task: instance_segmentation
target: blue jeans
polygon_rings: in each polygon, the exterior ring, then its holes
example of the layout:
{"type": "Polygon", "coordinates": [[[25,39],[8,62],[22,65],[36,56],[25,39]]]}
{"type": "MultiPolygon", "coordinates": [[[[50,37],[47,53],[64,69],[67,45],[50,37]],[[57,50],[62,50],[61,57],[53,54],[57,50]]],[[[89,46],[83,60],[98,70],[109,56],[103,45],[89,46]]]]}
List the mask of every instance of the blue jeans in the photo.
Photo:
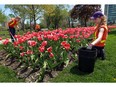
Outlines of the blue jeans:
{"type": "Polygon", "coordinates": [[[11,27],[9,27],[9,30],[12,42],[16,41],[15,40],[14,36],[15,36],[16,33],[15,28],[11,27]]]}

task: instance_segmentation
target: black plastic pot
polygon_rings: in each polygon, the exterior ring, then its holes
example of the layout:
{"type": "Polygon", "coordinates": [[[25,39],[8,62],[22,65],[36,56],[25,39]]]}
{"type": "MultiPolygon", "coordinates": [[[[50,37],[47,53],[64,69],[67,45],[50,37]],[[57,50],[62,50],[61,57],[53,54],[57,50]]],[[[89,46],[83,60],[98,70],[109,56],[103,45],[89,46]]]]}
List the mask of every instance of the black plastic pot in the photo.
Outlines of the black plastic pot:
{"type": "Polygon", "coordinates": [[[78,52],[78,60],[79,58],[78,63],[79,63],[78,67],[80,71],[90,73],[94,71],[94,67],[97,53],[97,50],[94,48],[90,50],[88,49],[85,48],[87,47],[83,47],[79,49],[78,52]]]}

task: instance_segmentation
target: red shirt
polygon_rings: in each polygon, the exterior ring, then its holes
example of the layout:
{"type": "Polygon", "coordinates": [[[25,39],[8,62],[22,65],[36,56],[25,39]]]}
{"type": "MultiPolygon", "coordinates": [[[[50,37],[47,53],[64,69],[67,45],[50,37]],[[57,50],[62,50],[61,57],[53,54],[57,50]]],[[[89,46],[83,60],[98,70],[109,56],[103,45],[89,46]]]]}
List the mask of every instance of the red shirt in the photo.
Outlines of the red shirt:
{"type": "Polygon", "coordinates": [[[14,28],[18,23],[15,18],[12,18],[10,22],[8,22],[8,25],[9,27],[13,27],[14,28]]]}

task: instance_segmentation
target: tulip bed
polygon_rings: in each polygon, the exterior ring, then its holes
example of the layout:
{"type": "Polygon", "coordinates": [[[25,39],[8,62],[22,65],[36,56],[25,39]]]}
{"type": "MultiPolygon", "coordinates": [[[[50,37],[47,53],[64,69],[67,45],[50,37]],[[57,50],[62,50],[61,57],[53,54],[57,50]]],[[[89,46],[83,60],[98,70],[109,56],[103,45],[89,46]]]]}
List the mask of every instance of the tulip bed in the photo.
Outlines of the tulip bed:
{"type": "MultiPolygon", "coordinates": [[[[67,66],[68,65],[70,60],[69,55],[68,57],[69,52],[73,52],[73,54],[71,56],[75,59],[77,59],[77,52],[78,48],[83,47],[81,46],[86,46],[88,43],[88,38],[90,38],[94,32],[94,27],[84,27],[80,28],[68,28],[64,30],[60,28],[61,29],[58,29],[50,31],[48,29],[48,31],[30,32],[28,32],[22,35],[15,35],[16,41],[12,43],[7,39],[3,42],[4,48],[7,52],[8,53],[7,57],[10,57],[15,58],[20,62],[22,63],[24,67],[29,67],[33,69],[34,70],[38,68],[39,70],[39,72],[38,81],[42,81],[45,75],[45,72],[48,71],[52,71],[56,69],[63,64],[65,66],[67,66]]],[[[2,39],[1,37],[0,39],[2,39]]]]}

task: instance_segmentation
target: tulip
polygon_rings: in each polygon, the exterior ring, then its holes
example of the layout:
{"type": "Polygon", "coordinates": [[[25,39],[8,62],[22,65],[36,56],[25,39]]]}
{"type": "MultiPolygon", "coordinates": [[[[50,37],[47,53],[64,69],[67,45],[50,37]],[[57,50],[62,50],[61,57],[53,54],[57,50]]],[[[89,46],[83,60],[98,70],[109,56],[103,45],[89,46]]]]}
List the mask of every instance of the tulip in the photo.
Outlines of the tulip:
{"type": "Polygon", "coordinates": [[[34,46],[38,43],[35,41],[30,40],[29,39],[28,44],[33,47],[34,46]]]}
{"type": "Polygon", "coordinates": [[[10,42],[9,39],[4,39],[6,40],[2,43],[5,45],[6,45],[10,42]]]}
{"type": "Polygon", "coordinates": [[[33,54],[33,51],[29,50],[28,49],[26,53],[29,54],[33,54]]]}
{"type": "Polygon", "coordinates": [[[19,56],[23,57],[25,54],[25,52],[23,52],[19,54],[21,55],[19,56]]]}
{"type": "Polygon", "coordinates": [[[45,47],[44,46],[40,46],[38,49],[39,51],[43,53],[45,51],[45,47]]]}
{"type": "Polygon", "coordinates": [[[49,53],[52,52],[52,47],[48,47],[50,48],[47,48],[47,50],[49,53]]]}
{"type": "Polygon", "coordinates": [[[0,39],[1,40],[2,40],[1,36],[0,39]]]}
{"type": "Polygon", "coordinates": [[[52,53],[51,52],[49,56],[50,58],[54,57],[54,54],[52,53]]]}
{"type": "Polygon", "coordinates": [[[43,41],[41,44],[41,46],[46,46],[47,45],[47,41],[43,41]]]}

